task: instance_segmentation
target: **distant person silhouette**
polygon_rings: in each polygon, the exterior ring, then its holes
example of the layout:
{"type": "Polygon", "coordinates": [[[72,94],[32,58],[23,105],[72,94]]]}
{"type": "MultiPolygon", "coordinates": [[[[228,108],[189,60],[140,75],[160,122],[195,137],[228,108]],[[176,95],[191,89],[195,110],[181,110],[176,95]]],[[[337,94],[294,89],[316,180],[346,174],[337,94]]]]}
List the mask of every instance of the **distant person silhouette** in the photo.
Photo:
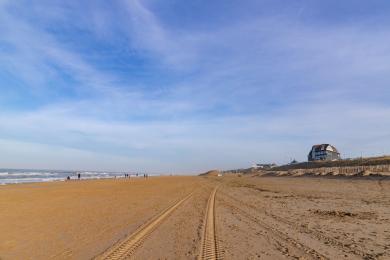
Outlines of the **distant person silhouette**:
{"type": "Polygon", "coordinates": [[[78,180],[82,179],[81,178],[81,174],[79,172],[78,174],[78,180]]]}

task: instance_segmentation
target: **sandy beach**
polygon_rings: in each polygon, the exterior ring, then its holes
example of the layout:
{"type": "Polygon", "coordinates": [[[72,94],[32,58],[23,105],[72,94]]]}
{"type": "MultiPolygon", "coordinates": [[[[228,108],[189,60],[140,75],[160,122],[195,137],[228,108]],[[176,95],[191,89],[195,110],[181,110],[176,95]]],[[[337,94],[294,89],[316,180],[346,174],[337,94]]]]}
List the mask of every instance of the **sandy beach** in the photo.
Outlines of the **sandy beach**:
{"type": "Polygon", "coordinates": [[[236,178],[226,180],[220,191],[217,207],[220,235],[224,241],[225,255],[227,259],[251,259],[255,258],[270,259],[390,259],[390,181],[378,179],[345,179],[277,177],[246,177],[236,178]]]}
{"type": "Polygon", "coordinates": [[[194,177],[161,177],[157,178],[139,179],[128,179],[42,183],[9,185],[0,187],[0,259],[46,259],[50,258],[63,259],[88,259],[97,255],[133,231],[151,217],[178,199],[192,191],[203,181],[194,177]]]}
{"type": "Polygon", "coordinates": [[[218,258],[235,259],[390,259],[390,181],[379,179],[346,179],[232,176],[218,177],[157,177],[146,179],[117,179],[7,185],[0,187],[0,259],[79,259],[104,258],[109,255],[121,256],[112,259],[125,259],[130,256],[136,259],[196,259],[207,246],[205,239],[209,222],[205,216],[209,213],[215,221],[212,235],[215,246],[214,251],[218,258]],[[216,186],[215,204],[210,210],[210,196],[216,186]],[[137,237],[136,243],[132,242],[137,237]]]}

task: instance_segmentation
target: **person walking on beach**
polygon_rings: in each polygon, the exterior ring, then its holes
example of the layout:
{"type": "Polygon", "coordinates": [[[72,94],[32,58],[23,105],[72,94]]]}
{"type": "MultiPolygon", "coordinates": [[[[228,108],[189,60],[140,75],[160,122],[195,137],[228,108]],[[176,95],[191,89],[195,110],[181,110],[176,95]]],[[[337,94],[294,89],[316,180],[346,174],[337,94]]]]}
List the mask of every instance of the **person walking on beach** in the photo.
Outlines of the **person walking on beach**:
{"type": "Polygon", "coordinates": [[[78,174],[78,180],[82,179],[81,178],[81,174],[79,172],[78,174]]]}

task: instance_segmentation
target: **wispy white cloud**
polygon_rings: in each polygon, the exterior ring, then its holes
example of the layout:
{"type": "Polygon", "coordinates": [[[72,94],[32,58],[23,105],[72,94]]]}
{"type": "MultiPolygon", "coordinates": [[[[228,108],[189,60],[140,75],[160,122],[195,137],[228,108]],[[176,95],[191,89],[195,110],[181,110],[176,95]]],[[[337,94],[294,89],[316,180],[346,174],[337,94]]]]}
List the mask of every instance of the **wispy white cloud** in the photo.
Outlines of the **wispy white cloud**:
{"type": "Polygon", "coordinates": [[[145,5],[142,1],[135,0],[133,1],[125,1],[123,4],[129,14],[124,19],[129,26],[127,32],[129,35],[130,43],[133,48],[143,50],[150,51],[166,63],[172,66],[176,69],[180,69],[182,64],[193,63],[199,54],[197,48],[202,42],[202,37],[198,34],[193,36],[191,33],[177,32],[176,33],[171,31],[162,24],[159,20],[145,5]]]}

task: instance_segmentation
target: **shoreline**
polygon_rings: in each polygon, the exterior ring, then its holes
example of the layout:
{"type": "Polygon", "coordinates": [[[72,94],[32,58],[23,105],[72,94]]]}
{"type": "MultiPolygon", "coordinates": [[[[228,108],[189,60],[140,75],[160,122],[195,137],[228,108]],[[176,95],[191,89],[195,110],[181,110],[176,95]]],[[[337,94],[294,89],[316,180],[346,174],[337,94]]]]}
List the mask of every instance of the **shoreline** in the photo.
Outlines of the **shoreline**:
{"type": "MultiPolygon", "coordinates": [[[[30,181],[10,182],[1,182],[1,178],[0,181],[0,186],[14,185],[19,184],[39,183],[43,183],[64,182],[75,181],[96,180],[100,180],[121,179],[139,179],[139,178],[143,179],[144,178],[141,174],[141,176],[136,176],[126,177],[122,176],[110,177],[89,177],[91,178],[86,177],[82,177],[80,180],[75,177],[72,178],[68,180],[69,179],[63,178],[54,178],[56,179],[47,178],[47,180],[44,179],[46,178],[35,178],[38,180],[30,181]]],[[[149,175],[148,178],[155,177],[162,177],[166,175],[149,175]]],[[[23,177],[18,179],[23,180],[23,177]]]]}

